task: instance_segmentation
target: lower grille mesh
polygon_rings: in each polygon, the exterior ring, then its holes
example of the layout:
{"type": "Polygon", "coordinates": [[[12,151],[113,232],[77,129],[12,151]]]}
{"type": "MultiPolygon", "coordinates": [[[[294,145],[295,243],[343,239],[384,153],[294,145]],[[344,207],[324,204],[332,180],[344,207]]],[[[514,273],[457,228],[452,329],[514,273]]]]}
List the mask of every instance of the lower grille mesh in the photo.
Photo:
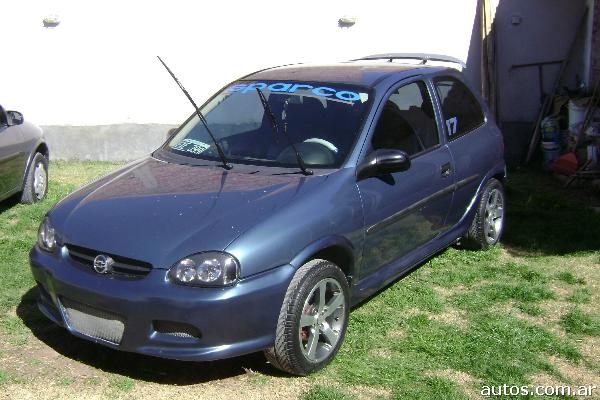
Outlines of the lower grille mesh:
{"type": "Polygon", "coordinates": [[[116,315],[68,299],[62,298],[61,302],[65,312],[68,324],[71,328],[80,333],[95,338],[102,339],[115,344],[120,344],[122,339],[125,325],[123,319],[116,315]]]}
{"type": "Polygon", "coordinates": [[[190,325],[182,323],[166,321],[154,321],[153,323],[155,331],[159,333],[171,336],[182,338],[190,338],[199,339],[201,335],[199,331],[194,327],[190,325]]]}

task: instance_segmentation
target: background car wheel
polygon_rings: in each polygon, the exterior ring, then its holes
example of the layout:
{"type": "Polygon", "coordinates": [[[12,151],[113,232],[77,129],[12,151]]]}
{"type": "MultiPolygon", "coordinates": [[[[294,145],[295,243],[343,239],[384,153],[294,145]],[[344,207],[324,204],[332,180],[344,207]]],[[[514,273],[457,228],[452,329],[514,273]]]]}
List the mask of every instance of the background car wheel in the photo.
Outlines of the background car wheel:
{"type": "Polygon", "coordinates": [[[277,368],[294,375],[306,375],[324,367],[332,360],[342,343],[347,327],[349,311],[349,289],[346,276],[336,265],[328,261],[318,259],[310,261],[297,270],[287,290],[279,316],[274,347],[265,351],[266,358],[277,368]]]}
{"type": "Polygon", "coordinates": [[[462,239],[463,246],[470,249],[483,250],[495,245],[500,239],[504,226],[505,204],[504,188],[501,182],[493,178],[487,182],[479,201],[475,217],[467,233],[462,239]]]}
{"type": "Polygon", "coordinates": [[[28,168],[24,186],[22,191],[21,202],[29,204],[42,200],[46,196],[48,187],[48,161],[45,156],[40,153],[36,153],[33,158],[28,168]]]}

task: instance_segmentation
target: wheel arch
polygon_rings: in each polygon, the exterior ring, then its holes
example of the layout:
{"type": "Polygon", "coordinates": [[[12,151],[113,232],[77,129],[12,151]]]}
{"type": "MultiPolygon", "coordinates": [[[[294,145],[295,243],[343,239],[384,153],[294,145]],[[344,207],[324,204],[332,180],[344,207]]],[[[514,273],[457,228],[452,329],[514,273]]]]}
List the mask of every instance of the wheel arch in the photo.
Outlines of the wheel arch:
{"type": "Polygon", "coordinates": [[[26,178],[28,173],[35,154],[40,153],[45,156],[49,162],[49,148],[44,141],[40,141],[34,146],[32,146],[33,150],[30,153],[27,159],[27,162],[23,171],[21,179],[21,191],[23,190],[26,182],[26,178]]]}
{"type": "Polygon", "coordinates": [[[313,259],[325,259],[337,265],[350,281],[355,274],[355,264],[354,247],[348,239],[339,235],[335,235],[320,239],[307,246],[294,257],[290,263],[296,269],[313,259]]]}
{"type": "Polygon", "coordinates": [[[48,161],[50,156],[49,151],[49,149],[46,143],[44,142],[40,142],[35,149],[30,158],[33,158],[33,155],[36,153],[40,153],[45,156],[48,161]]]}
{"type": "Polygon", "coordinates": [[[506,184],[507,178],[507,170],[505,165],[503,169],[497,168],[496,168],[495,172],[492,173],[492,176],[490,176],[490,179],[493,178],[497,179],[499,181],[504,185],[506,184]]]}

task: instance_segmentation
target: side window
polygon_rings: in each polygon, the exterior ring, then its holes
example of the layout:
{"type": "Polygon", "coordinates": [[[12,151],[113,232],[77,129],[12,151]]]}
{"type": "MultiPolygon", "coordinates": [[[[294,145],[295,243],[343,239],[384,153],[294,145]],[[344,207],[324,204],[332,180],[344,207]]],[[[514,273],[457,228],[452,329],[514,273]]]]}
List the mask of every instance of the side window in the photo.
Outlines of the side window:
{"type": "Polygon", "coordinates": [[[440,143],[432,104],[425,82],[419,81],[401,87],[388,98],[378,122],[372,140],[372,148],[377,149],[387,148],[403,150],[409,155],[413,155],[433,147],[440,143]]]}
{"type": "Polygon", "coordinates": [[[449,139],[453,139],[469,132],[480,126],[484,123],[484,114],[477,100],[467,87],[457,79],[449,77],[443,77],[434,79],[434,84],[439,97],[443,116],[447,132],[449,139]]]}

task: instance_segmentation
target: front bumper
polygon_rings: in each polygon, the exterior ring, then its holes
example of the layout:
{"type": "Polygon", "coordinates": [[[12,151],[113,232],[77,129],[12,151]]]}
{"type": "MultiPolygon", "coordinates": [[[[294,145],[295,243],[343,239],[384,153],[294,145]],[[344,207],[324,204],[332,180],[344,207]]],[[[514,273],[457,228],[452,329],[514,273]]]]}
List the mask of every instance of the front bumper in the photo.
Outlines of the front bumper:
{"type": "Polygon", "coordinates": [[[165,269],[153,269],[145,278],[133,279],[102,275],[73,261],[66,252],[59,248],[56,255],[47,253],[35,246],[30,253],[31,270],[39,288],[38,306],[47,317],[70,331],[73,335],[96,342],[115,349],[173,359],[203,361],[232,357],[265,349],[273,345],[278,317],[285,293],[295,271],[291,265],[282,266],[241,280],[234,286],[226,288],[208,288],[188,287],[167,282],[165,269]],[[66,317],[62,299],[83,304],[118,316],[123,320],[125,327],[119,344],[83,334],[73,328],[66,317]],[[194,327],[200,335],[185,337],[172,335],[156,330],[157,321],[167,322],[194,327]]]}

